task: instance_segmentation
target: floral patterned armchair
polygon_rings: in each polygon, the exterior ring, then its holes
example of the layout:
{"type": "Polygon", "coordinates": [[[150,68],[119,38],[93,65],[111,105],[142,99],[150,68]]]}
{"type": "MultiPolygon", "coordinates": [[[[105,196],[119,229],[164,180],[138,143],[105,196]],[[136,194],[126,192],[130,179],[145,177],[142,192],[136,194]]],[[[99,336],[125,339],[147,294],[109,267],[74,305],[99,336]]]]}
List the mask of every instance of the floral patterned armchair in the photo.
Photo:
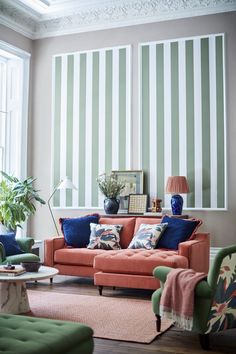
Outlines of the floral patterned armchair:
{"type": "MultiPolygon", "coordinates": [[[[236,244],[222,249],[218,252],[211,266],[206,280],[199,281],[195,289],[194,300],[193,326],[192,331],[199,333],[200,343],[203,349],[209,349],[209,334],[212,333],[222,331],[227,329],[236,328],[236,244]]],[[[152,302],[153,310],[157,318],[157,325],[160,326],[160,317],[159,308],[162,291],[167,275],[171,270],[173,268],[163,267],[158,267],[154,269],[153,275],[161,281],[162,287],[154,292],[152,296],[152,302]]]]}

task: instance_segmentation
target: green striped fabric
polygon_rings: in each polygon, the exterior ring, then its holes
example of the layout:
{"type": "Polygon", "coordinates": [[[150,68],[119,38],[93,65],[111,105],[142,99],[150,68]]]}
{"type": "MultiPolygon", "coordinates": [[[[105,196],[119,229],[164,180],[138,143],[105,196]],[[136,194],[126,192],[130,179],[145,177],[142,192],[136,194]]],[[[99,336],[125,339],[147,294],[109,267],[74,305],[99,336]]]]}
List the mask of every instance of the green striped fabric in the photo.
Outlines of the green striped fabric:
{"type": "Polygon", "coordinates": [[[177,175],[183,175],[187,177],[191,192],[185,197],[184,206],[191,209],[226,209],[226,159],[224,91],[224,35],[216,34],[207,36],[140,44],[140,69],[141,87],[140,91],[141,135],[141,153],[140,164],[145,173],[145,191],[153,198],[157,197],[163,200],[162,205],[166,208],[170,206],[170,196],[165,194],[165,184],[168,176],[177,175]]]}
{"type": "Polygon", "coordinates": [[[97,207],[101,205],[103,198],[98,191],[96,179],[99,174],[116,170],[125,170],[131,168],[131,135],[130,98],[131,77],[130,62],[130,46],[126,46],[78,53],[58,55],[53,58],[53,114],[54,118],[53,131],[53,144],[52,189],[67,175],[78,188],[78,190],[57,191],[54,198],[54,207],[97,207]]]}

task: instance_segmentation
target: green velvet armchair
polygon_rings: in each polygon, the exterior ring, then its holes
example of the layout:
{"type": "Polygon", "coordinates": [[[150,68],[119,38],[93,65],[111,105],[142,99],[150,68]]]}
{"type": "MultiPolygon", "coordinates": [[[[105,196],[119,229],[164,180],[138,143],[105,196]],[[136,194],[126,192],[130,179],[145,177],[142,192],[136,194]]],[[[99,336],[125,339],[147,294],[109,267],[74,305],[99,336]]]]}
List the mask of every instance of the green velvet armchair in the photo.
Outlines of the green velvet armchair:
{"type": "Polygon", "coordinates": [[[0,241],[0,265],[2,264],[3,265],[8,263],[15,264],[20,264],[21,262],[28,261],[40,261],[40,258],[36,255],[32,253],[32,247],[34,244],[34,239],[30,237],[24,237],[17,239],[16,240],[20,248],[24,253],[7,256],[5,250],[4,246],[0,241]]]}
{"type": "MultiPolygon", "coordinates": [[[[212,263],[206,280],[203,280],[198,283],[195,289],[194,302],[193,325],[192,331],[193,331],[199,334],[200,343],[203,349],[209,349],[209,334],[212,333],[222,331],[227,329],[236,328],[236,244],[222,249],[218,252],[212,263]]],[[[161,321],[159,308],[162,291],[168,274],[172,268],[159,266],[155,268],[153,272],[154,276],[161,281],[161,287],[152,294],[152,304],[153,310],[156,316],[157,331],[160,331],[161,321]]]]}

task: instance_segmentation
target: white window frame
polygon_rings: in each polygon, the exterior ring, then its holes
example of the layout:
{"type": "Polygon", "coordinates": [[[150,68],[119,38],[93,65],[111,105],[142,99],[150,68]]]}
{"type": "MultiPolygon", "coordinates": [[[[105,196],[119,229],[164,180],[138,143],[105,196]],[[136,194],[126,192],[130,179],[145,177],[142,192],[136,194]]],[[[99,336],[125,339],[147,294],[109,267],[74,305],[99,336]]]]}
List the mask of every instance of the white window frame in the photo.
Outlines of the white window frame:
{"type": "MultiPolygon", "coordinates": [[[[28,137],[28,109],[29,83],[30,61],[31,54],[6,42],[0,40],[0,51],[2,50],[17,57],[21,60],[20,81],[19,90],[19,123],[17,127],[19,136],[18,153],[18,157],[19,163],[16,176],[20,179],[25,179],[27,176],[27,159],[28,137]]],[[[21,237],[26,235],[27,225],[25,224],[23,229],[19,229],[16,236],[21,237]]],[[[7,161],[10,157],[6,152],[5,157],[5,167],[7,167],[7,161]]],[[[11,172],[6,169],[6,172],[11,172]]],[[[7,111],[6,115],[9,113],[7,111]]]]}
{"type": "Polygon", "coordinates": [[[20,138],[19,149],[20,162],[18,172],[18,178],[23,179],[27,177],[27,149],[28,141],[27,143],[28,129],[28,106],[29,84],[29,78],[30,60],[31,54],[25,51],[0,40],[0,50],[3,50],[18,57],[18,58],[22,59],[22,67],[21,78],[22,82],[20,86],[20,111],[19,118],[20,116],[19,127],[19,134],[20,138]]]}

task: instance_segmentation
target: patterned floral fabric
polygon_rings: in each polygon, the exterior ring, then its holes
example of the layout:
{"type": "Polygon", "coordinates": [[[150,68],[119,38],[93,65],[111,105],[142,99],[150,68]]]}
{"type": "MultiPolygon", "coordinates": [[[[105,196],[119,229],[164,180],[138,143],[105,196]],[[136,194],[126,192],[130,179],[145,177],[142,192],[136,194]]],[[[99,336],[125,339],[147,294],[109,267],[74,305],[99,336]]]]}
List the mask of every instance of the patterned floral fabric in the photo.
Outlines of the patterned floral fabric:
{"type": "Polygon", "coordinates": [[[119,234],[122,228],[122,225],[116,225],[98,224],[90,223],[91,234],[90,235],[90,241],[88,246],[86,247],[89,249],[98,249],[113,250],[117,250],[121,248],[119,242],[120,242],[120,238],[119,234]]]}
{"type": "Polygon", "coordinates": [[[236,254],[232,254],[224,258],[221,267],[219,277],[218,276],[217,289],[213,301],[212,307],[211,307],[209,320],[207,325],[207,329],[206,333],[213,332],[217,332],[225,329],[236,328],[236,254]]]}
{"type": "Polygon", "coordinates": [[[128,248],[137,249],[141,248],[150,249],[155,249],[156,246],[158,241],[167,227],[168,223],[163,223],[161,224],[141,224],[137,232],[134,236],[128,248]]]}

